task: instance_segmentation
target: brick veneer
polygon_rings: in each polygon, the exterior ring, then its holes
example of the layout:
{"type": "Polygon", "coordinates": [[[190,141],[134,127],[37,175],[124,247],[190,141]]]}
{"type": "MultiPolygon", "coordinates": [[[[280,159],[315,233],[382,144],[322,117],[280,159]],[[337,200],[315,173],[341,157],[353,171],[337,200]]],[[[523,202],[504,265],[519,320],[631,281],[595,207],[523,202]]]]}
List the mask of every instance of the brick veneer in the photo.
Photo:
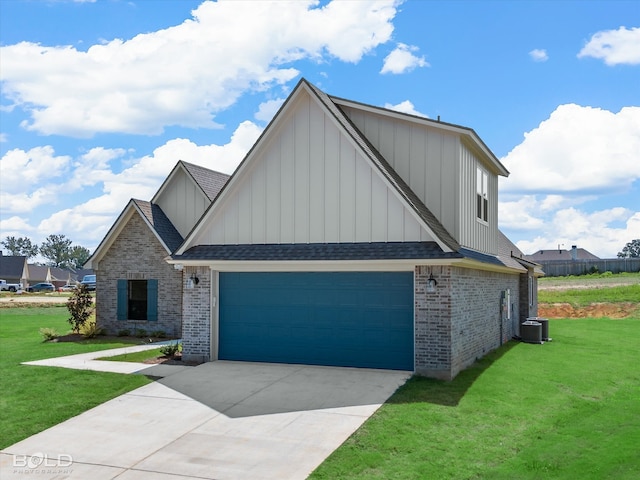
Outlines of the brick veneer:
{"type": "Polygon", "coordinates": [[[208,268],[194,267],[185,267],[184,284],[184,297],[183,310],[182,349],[183,360],[188,361],[206,362],[210,360],[211,344],[211,311],[210,307],[211,291],[211,273],[208,268]],[[187,288],[187,282],[194,273],[200,281],[191,288],[187,288]]]}
{"type": "Polygon", "coordinates": [[[167,252],[139,215],[135,213],[101,260],[96,271],[96,306],[97,324],[109,334],[116,334],[121,330],[128,329],[133,333],[135,329],[144,329],[149,333],[160,330],[171,336],[180,338],[181,330],[182,304],[182,273],[164,261],[167,252]],[[142,279],[158,279],[158,321],[117,320],[117,281],[134,277],[142,279]]]}
{"type": "Polygon", "coordinates": [[[519,275],[491,272],[448,266],[438,267],[417,266],[415,270],[415,361],[416,373],[449,380],[453,378],[464,368],[510,339],[514,333],[514,321],[501,314],[501,293],[510,288],[512,314],[512,318],[519,319],[519,275]],[[431,273],[438,282],[435,294],[426,292],[426,283],[431,273]]]}

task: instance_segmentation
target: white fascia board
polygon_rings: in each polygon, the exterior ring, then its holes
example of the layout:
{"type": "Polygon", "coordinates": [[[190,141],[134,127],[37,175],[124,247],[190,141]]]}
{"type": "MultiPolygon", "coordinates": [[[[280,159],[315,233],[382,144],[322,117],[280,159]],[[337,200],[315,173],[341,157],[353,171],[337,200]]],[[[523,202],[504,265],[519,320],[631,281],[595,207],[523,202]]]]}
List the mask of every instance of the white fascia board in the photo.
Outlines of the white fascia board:
{"type": "Polygon", "coordinates": [[[413,271],[419,265],[441,266],[446,265],[452,265],[459,259],[451,259],[447,260],[435,259],[371,260],[349,260],[321,261],[305,260],[275,261],[243,261],[211,260],[185,260],[168,258],[167,262],[171,264],[180,264],[184,266],[206,266],[212,270],[224,272],[294,272],[315,271],[319,272],[342,271],[413,271]]]}
{"type": "Polygon", "coordinates": [[[468,259],[414,259],[392,260],[346,260],[324,261],[302,260],[279,261],[195,260],[172,259],[168,257],[166,261],[170,264],[179,264],[185,266],[191,266],[208,267],[212,270],[224,272],[258,272],[335,271],[413,271],[416,266],[450,266],[502,273],[520,274],[521,272],[505,266],[495,265],[468,259]]]}

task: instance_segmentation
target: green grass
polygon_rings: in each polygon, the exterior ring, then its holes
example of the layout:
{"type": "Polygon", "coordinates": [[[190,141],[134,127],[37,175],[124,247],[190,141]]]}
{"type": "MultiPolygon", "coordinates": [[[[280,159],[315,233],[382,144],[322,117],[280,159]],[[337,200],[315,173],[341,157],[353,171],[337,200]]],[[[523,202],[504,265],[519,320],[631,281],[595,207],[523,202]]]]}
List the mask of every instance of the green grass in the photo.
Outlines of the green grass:
{"type": "Polygon", "coordinates": [[[87,340],[80,343],[63,342],[57,343],[43,343],[38,330],[42,327],[52,327],[62,334],[69,331],[70,327],[66,320],[68,313],[64,306],[45,308],[0,308],[0,413],[0,448],[4,448],[16,442],[65,420],[117,396],[150,382],[147,378],[141,375],[126,375],[48,367],[20,365],[21,362],[108,349],[130,345],[125,343],[102,339],[87,340]]]}
{"type": "Polygon", "coordinates": [[[147,360],[153,359],[162,355],[160,347],[155,349],[147,350],[139,352],[129,353],[114,356],[102,357],[98,360],[114,361],[135,362],[141,363],[147,360]]]}
{"type": "Polygon", "coordinates": [[[539,285],[542,289],[550,287],[569,287],[576,284],[583,285],[595,285],[600,286],[609,284],[613,285],[626,284],[640,284],[640,272],[631,273],[627,272],[616,274],[608,272],[592,274],[573,276],[575,275],[556,277],[543,277],[539,279],[539,285]]]}
{"type": "Polygon", "coordinates": [[[640,303],[640,284],[631,285],[601,288],[575,289],[563,290],[539,290],[538,295],[539,303],[569,303],[575,306],[585,306],[594,303],[614,303],[631,302],[640,303]]]}
{"type": "Polygon", "coordinates": [[[553,341],[538,345],[511,342],[481,360],[449,382],[414,377],[393,396],[387,403],[312,474],[311,479],[567,479],[640,479],[640,369],[638,365],[638,344],[640,340],[640,318],[619,320],[599,319],[575,320],[550,320],[550,331],[553,341]]]}

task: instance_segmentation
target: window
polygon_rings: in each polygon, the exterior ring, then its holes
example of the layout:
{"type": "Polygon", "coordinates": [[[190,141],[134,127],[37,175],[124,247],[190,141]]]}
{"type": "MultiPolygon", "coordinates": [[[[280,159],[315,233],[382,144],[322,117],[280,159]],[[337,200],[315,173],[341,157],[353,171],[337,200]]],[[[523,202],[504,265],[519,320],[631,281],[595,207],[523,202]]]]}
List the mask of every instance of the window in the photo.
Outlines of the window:
{"type": "Polygon", "coordinates": [[[146,280],[130,280],[118,279],[117,312],[117,316],[118,320],[138,320],[157,321],[157,301],[158,281],[154,279],[146,280]]]}
{"type": "Polygon", "coordinates": [[[488,221],[488,174],[478,167],[477,172],[477,218],[484,221],[488,221]]]}

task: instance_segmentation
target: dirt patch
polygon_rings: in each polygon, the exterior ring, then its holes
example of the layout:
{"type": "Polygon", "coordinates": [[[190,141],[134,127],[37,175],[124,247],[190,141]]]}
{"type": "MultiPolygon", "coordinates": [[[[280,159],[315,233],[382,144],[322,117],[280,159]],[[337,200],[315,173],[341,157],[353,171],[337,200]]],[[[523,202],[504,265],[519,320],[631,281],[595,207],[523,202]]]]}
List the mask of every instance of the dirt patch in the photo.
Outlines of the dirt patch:
{"type": "Polygon", "coordinates": [[[638,304],[633,302],[627,303],[597,303],[582,307],[575,307],[568,303],[543,304],[539,304],[538,309],[538,316],[545,318],[581,318],[602,317],[615,318],[617,319],[630,317],[638,311],[638,304]]]}

